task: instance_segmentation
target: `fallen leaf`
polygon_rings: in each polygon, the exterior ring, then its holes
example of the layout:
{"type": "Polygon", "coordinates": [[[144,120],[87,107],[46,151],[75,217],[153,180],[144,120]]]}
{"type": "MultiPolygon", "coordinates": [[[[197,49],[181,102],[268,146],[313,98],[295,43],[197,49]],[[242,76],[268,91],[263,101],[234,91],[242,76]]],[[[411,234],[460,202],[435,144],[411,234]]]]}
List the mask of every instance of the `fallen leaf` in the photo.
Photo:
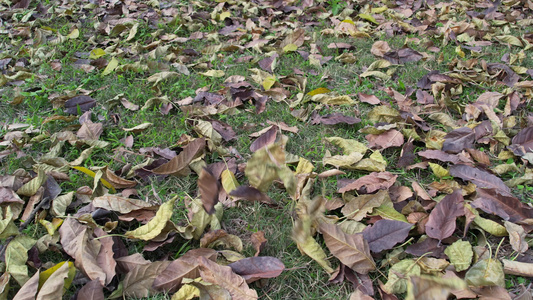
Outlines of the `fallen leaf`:
{"type": "Polygon", "coordinates": [[[358,273],[365,274],[377,268],[370,253],[370,249],[366,240],[361,233],[348,235],[343,232],[340,227],[334,224],[320,224],[320,229],[327,246],[335,257],[336,257],[344,264],[358,273]]]}
{"type": "Polygon", "coordinates": [[[457,217],[464,215],[464,210],[463,206],[464,200],[460,190],[456,190],[451,194],[444,197],[435,207],[430,213],[428,221],[425,226],[427,235],[432,238],[442,240],[452,235],[455,230],[457,217]]]}
{"type": "Polygon", "coordinates": [[[409,223],[398,221],[382,219],[378,221],[372,226],[367,228],[362,232],[363,236],[368,243],[370,250],[375,253],[390,249],[398,243],[405,241],[412,227],[409,223]]]}
{"type": "Polygon", "coordinates": [[[393,129],[378,135],[370,134],[365,137],[369,143],[369,147],[375,149],[384,149],[392,147],[398,147],[404,145],[404,136],[398,131],[393,129]]]}
{"type": "Polygon", "coordinates": [[[342,193],[353,190],[360,190],[363,188],[365,188],[366,193],[371,193],[377,190],[382,190],[387,189],[392,186],[395,182],[398,176],[393,174],[389,172],[373,172],[371,173],[351,182],[338,190],[337,192],[342,193]]]}
{"type": "Polygon", "coordinates": [[[92,108],[96,106],[96,100],[88,96],[82,95],[78,96],[74,96],[76,97],[71,98],[65,102],[65,112],[69,114],[81,115],[92,108]]]}
{"type": "Polygon", "coordinates": [[[128,238],[145,240],[146,241],[150,240],[154,238],[160,234],[172,215],[173,211],[174,204],[178,196],[166,202],[160,206],[154,218],[144,225],[132,231],[127,231],[124,235],[128,237],[128,238]]]}
{"type": "Polygon", "coordinates": [[[243,259],[228,265],[235,273],[241,276],[249,283],[256,281],[262,278],[273,278],[278,276],[285,270],[285,266],[278,258],[266,256],[261,257],[252,257],[243,259]]]}

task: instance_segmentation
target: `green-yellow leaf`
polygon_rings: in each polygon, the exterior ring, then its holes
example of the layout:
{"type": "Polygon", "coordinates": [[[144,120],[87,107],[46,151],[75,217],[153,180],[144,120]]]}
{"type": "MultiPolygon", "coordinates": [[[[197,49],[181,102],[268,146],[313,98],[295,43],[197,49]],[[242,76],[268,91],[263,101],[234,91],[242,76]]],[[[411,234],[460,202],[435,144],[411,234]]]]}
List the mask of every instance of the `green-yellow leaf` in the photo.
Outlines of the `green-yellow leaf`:
{"type": "Polygon", "coordinates": [[[308,160],[304,158],[300,157],[299,160],[295,173],[298,174],[307,174],[312,172],[314,168],[313,164],[308,160]]]}
{"type": "Polygon", "coordinates": [[[386,203],[378,207],[374,208],[372,215],[378,215],[385,219],[395,220],[397,221],[408,222],[406,217],[391,206],[390,203],[386,203]]]}
{"type": "Polygon", "coordinates": [[[39,168],[37,177],[34,178],[28,182],[18,189],[16,193],[19,195],[24,196],[31,196],[35,194],[39,188],[43,185],[47,178],[47,177],[42,169],[40,169],[39,168]]]}
{"type": "Polygon", "coordinates": [[[119,63],[119,61],[114,57],[113,57],[106,67],[102,73],[102,76],[105,76],[113,72],[117,67],[119,63]]]}
{"type": "Polygon", "coordinates": [[[388,7],[386,6],[380,6],[382,7],[377,7],[371,8],[371,13],[376,14],[380,14],[388,10],[388,7]]]}
{"type": "Polygon", "coordinates": [[[443,167],[438,164],[429,162],[429,166],[430,166],[435,176],[439,177],[437,178],[442,178],[450,175],[449,171],[447,170],[443,167]]]}
{"type": "Polygon", "coordinates": [[[363,19],[373,23],[375,24],[379,24],[375,19],[374,17],[369,14],[361,13],[357,15],[359,16],[359,17],[363,19]]]}
{"type": "Polygon", "coordinates": [[[105,55],[106,55],[106,53],[103,49],[99,48],[96,48],[90,51],[89,58],[92,59],[96,59],[101,57],[105,55]]]}
{"type": "Polygon", "coordinates": [[[269,90],[275,83],[276,81],[276,77],[274,76],[268,76],[263,80],[262,85],[265,91],[269,90]]]}
{"type": "MultiPolygon", "coordinates": [[[[72,168],[82,172],[88,175],[93,178],[95,178],[96,174],[96,173],[84,167],[78,166],[72,166],[72,168]]],[[[100,178],[100,181],[104,186],[112,191],[112,193],[116,193],[116,191],[112,185],[106,180],[102,178],[100,178]]]]}
{"type": "Polygon", "coordinates": [[[228,169],[225,169],[221,174],[221,179],[222,185],[225,191],[228,195],[235,189],[240,186],[239,185],[239,184],[233,173],[233,172],[228,169]]]}
{"type": "Polygon", "coordinates": [[[307,93],[307,95],[312,96],[319,94],[323,94],[331,92],[332,91],[327,88],[322,87],[315,89],[307,93]]]}
{"type": "Polygon", "coordinates": [[[79,29],[75,28],[66,36],[70,39],[77,39],[79,36],[79,29]]]}
{"type": "Polygon", "coordinates": [[[297,50],[298,46],[294,44],[290,43],[292,44],[288,44],[283,47],[283,51],[284,53],[293,52],[297,50]]]}
{"type": "Polygon", "coordinates": [[[23,286],[29,279],[28,273],[28,269],[26,263],[28,259],[28,250],[32,248],[36,241],[29,237],[24,235],[18,235],[7,245],[5,255],[6,270],[17,282],[19,286],[23,286]]]}
{"type": "Polygon", "coordinates": [[[326,137],[326,140],[331,143],[343,149],[344,154],[349,154],[353,152],[357,152],[363,154],[363,155],[367,152],[368,148],[362,143],[352,139],[346,139],[338,137],[326,137]]]}
{"type": "Polygon", "coordinates": [[[452,265],[454,265],[456,271],[460,272],[468,269],[472,263],[473,255],[472,247],[470,243],[466,241],[458,240],[446,248],[444,252],[448,257],[452,265]]]}
{"type": "Polygon", "coordinates": [[[410,276],[414,275],[419,276],[421,272],[420,266],[412,259],[405,259],[393,265],[389,270],[388,275],[388,279],[387,283],[383,287],[384,291],[390,294],[398,294],[403,293],[407,291],[407,283],[410,276]]]}
{"type": "Polygon", "coordinates": [[[168,201],[161,205],[156,214],[148,223],[132,231],[125,232],[125,234],[128,238],[139,239],[147,241],[152,239],[159,235],[165,227],[171,216],[172,216],[174,204],[177,198],[177,196],[172,199],[168,201]]]}
{"type": "Polygon", "coordinates": [[[498,286],[505,287],[505,276],[502,264],[499,260],[490,258],[479,261],[475,264],[466,272],[465,276],[465,280],[468,285],[479,287],[484,286],[498,286]]]}
{"type": "Polygon", "coordinates": [[[202,73],[198,73],[200,74],[209,77],[219,78],[224,76],[225,74],[226,73],[222,70],[209,70],[207,71],[202,73]]]}
{"type": "Polygon", "coordinates": [[[43,285],[53,273],[57,271],[63,264],[67,263],[68,265],[68,275],[65,281],[63,288],[64,292],[69,288],[73,280],[76,273],[76,267],[75,267],[73,262],[69,261],[63,261],[46,270],[41,272],[39,275],[39,288],[43,286],[43,285]]]}

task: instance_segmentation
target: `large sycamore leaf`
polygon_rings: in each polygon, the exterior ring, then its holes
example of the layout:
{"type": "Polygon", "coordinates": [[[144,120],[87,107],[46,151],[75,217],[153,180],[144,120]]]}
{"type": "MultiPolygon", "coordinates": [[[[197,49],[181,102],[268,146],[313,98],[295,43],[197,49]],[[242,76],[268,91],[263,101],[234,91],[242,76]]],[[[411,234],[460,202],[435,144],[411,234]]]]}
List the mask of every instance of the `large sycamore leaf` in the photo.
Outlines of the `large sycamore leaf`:
{"type": "Polygon", "coordinates": [[[144,225],[132,231],[125,232],[125,234],[128,238],[139,239],[147,241],[152,239],[159,235],[165,227],[171,216],[172,216],[174,204],[177,198],[177,196],[172,199],[168,201],[161,205],[154,218],[144,225]]]}
{"type": "Polygon", "coordinates": [[[464,200],[460,190],[457,190],[446,196],[440,201],[430,213],[428,221],[425,226],[427,235],[432,238],[440,240],[444,239],[452,235],[455,230],[457,217],[464,215],[464,200]]]}
{"type": "Polygon", "coordinates": [[[533,208],[530,207],[523,203],[518,199],[505,193],[502,193],[501,190],[493,189],[477,189],[475,200],[471,203],[472,207],[480,209],[488,213],[497,215],[503,219],[510,222],[517,223],[523,220],[533,218],[533,208]]]}
{"type": "Polygon", "coordinates": [[[420,276],[411,276],[408,282],[406,300],[425,299],[440,300],[444,300],[448,299],[448,295],[453,291],[468,288],[465,282],[459,278],[441,278],[433,276],[428,276],[422,275],[420,276]]]}
{"type": "Polygon", "coordinates": [[[284,264],[278,258],[267,256],[260,257],[253,257],[242,259],[228,265],[237,274],[241,276],[245,279],[247,283],[253,282],[262,278],[271,278],[279,276],[285,268],[284,264]]]}
{"type": "Polygon", "coordinates": [[[135,267],[129,272],[126,275],[123,281],[123,295],[129,297],[133,297],[138,298],[147,297],[156,294],[156,292],[152,287],[155,279],[161,272],[167,268],[171,261],[164,260],[166,261],[157,261],[142,265],[139,265],[135,267]]]}
{"type": "Polygon", "coordinates": [[[200,273],[203,280],[221,286],[229,292],[233,300],[242,300],[259,299],[256,291],[249,288],[244,278],[233,272],[231,267],[218,265],[218,264],[201,256],[198,260],[200,268],[200,273]]]}
{"type": "Polygon", "coordinates": [[[365,274],[375,269],[376,267],[375,263],[370,253],[370,250],[367,242],[361,233],[349,235],[343,232],[339,226],[334,224],[320,224],[320,229],[326,243],[332,254],[340,260],[344,264],[358,273],[365,274]]]}
{"type": "Polygon", "coordinates": [[[174,292],[180,288],[183,278],[189,278],[193,279],[199,277],[200,275],[198,268],[198,257],[202,256],[212,260],[216,260],[217,253],[215,250],[206,248],[191,249],[179,258],[171,262],[155,279],[152,286],[155,289],[159,291],[174,292]]]}
{"type": "Polygon", "coordinates": [[[396,244],[404,241],[408,237],[409,232],[413,225],[405,222],[392,220],[383,219],[378,221],[372,226],[368,228],[362,232],[364,238],[368,243],[370,250],[375,253],[390,249],[396,244]]]}
{"type": "Polygon", "coordinates": [[[450,263],[454,266],[456,271],[460,272],[468,269],[472,263],[473,255],[472,245],[467,241],[458,240],[446,248],[443,252],[449,257],[450,263]]]}

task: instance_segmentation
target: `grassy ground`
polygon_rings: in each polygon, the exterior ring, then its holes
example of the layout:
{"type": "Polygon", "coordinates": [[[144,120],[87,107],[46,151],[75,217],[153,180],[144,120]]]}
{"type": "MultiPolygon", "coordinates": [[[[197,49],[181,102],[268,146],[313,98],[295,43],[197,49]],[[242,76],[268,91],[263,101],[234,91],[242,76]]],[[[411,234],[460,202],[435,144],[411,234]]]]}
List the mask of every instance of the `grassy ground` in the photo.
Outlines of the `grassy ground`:
{"type": "MultiPolygon", "coordinates": [[[[259,68],[257,62],[265,57],[266,48],[261,52],[251,49],[228,52],[203,53],[207,49],[227,42],[228,38],[220,35],[182,43],[161,43],[171,47],[161,54],[150,55],[148,50],[138,50],[144,46],[157,42],[166,34],[187,37],[196,32],[212,34],[225,27],[223,22],[178,20],[178,25],[163,19],[139,21],[137,32],[131,40],[125,41],[128,34],[117,36],[107,35],[95,29],[105,24],[103,14],[81,9],[79,3],[72,14],[59,12],[52,17],[38,20],[32,26],[53,33],[37,47],[30,44],[28,36],[13,34],[15,28],[28,23],[6,23],[3,28],[11,33],[0,35],[1,59],[11,58],[22,63],[31,76],[0,87],[0,137],[11,133],[10,124],[24,123],[34,130],[22,136],[27,142],[21,150],[25,157],[14,152],[0,159],[0,174],[11,174],[19,168],[31,169],[32,161],[44,156],[55,143],[51,137],[56,133],[79,128],[78,120],[45,122],[51,116],[69,116],[61,106],[54,107],[55,100],[88,92],[98,102],[92,110],[92,119],[104,124],[100,140],[109,142],[108,147],[95,149],[81,165],[88,168],[108,166],[113,171],[130,164],[134,166],[143,162],[146,157],[139,151],[145,147],[173,148],[183,134],[194,135],[192,117],[176,107],[167,114],[161,114],[159,103],[148,109],[132,111],[112,99],[118,95],[141,107],[151,98],[165,96],[173,102],[195,96],[198,88],[214,93],[224,88],[223,81],[231,75],[243,75],[251,83],[252,68],[259,68]],[[118,72],[102,75],[103,68],[87,72],[79,68],[80,59],[88,59],[90,51],[98,47],[103,48],[118,45],[119,51],[111,51],[102,57],[107,64],[115,56],[121,65],[139,62],[148,66],[147,70],[118,72]],[[190,75],[181,75],[154,85],[146,80],[149,76],[165,70],[176,70],[165,57],[174,53],[182,54],[185,49],[193,49],[198,53],[189,64],[190,75]],[[202,75],[206,63],[209,69],[222,70],[226,73],[220,79],[202,75]],[[122,128],[130,128],[145,122],[152,122],[153,126],[139,133],[126,132],[122,128]],[[74,28],[79,29],[79,37],[66,39],[55,45],[54,37],[71,34],[74,28]],[[135,139],[128,151],[119,152],[129,134],[135,139]],[[249,62],[238,62],[239,57],[253,56],[249,62]],[[38,142],[28,142],[37,136],[41,137],[38,142]],[[57,63],[61,65],[61,70],[54,69],[57,63]]],[[[298,133],[288,133],[287,151],[310,160],[318,173],[330,169],[321,163],[326,151],[337,152],[337,148],[325,142],[324,137],[335,136],[365,141],[361,129],[371,123],[364,117],[374,106],[361,102],[354,105],[328,106],[319,111],[321,115],[337,112],[360,117],[363,122],[352,125],[313,125],[295,118],[287,102],[296,99],[298,93],[306,93],[319,88],[326,88],[341,95],[351,95],[355,100],[358,93],[372,94],[385,101],[394,102],[382,89],[389,87],[401,93],[415,87],[419,79],[433,69],[446,72],[454,68],[451,62],[475,58],[497,64],[505,53],[517,54],[521,49],[498,43],[485,47],[481,55],[467,50],[465,58],[457,55],[455,44],[441,45],[442,41],[438,36],[411,33],[390,37],[377,30],[368,37],[332,36],[322,32],[333,27],[328,19],[319,19],[318,25],[306,28],[306,36],[310,38],[301,49],[309,50],[309,44],[316,44],[324,56],[338,57],[342,51],[326,47],[331,43],[348,43],[355,48],[349,51],[357,58],[354,63],[345,63],[332,59],[320,67],[313,65],[296,52],[280,54],[274,73],[280,78],[293,75],[298,68],[307,80],[306,90],[291,89],[288,99],[279,103],[269,100],[263,113],[256,114],[252,103],[246,103],[232,115],[223,114],[211,116],[230,125],[237,134],[236,139],[224,145],[236,149],[246,161],[251,155],[249,148],[252,141],[248,135],[267,126],[267,121],[280,122],[299,127],[298,133]],[[377,58],[369,51],[375,41],[385,41],[395,50],[405,45],[430,55],[427,59],[398,65],[390,80],[359,77],[377,58]],[[435,53],[429,52],[423,44],[432,40],[441,49],[435,53]]],[[[346,299],[352,291],[350,283],[328,284],[329,275],[316,263],[300,253],[291,237],[294,216],[292,202],[283,189],[273,186],[268,193],[279,205],[271,207],[257,203],[243,203],[224,211],[223,226],[225,230],[242,238],[246,246],[243,254],[250,257],[254,251],[248,242],[252,232],[263,231],[269,243],[262,254],[280,258],[288,269],[278,277],[253,284],[261,299],[346,299]]],[[[170,198],[174,195],[197,195],[197,178],[195,174],[185,178],[139,179],[138,193],[140,199],[151,201],[170,198]]],[[[412,181],[428,184],[436,179],[429,170],[406,170],[394,167],[400,154],[399,147],[383,152],[392,172],[399,175],[398,184],[407,184],[412,181]]],[[[482,92],[504,90],[488,82],[463,85],[463,92],[454,99],[462,105],[473,102],[482,92]]],[[[73,191],[84,185],[92,186],[92,179],[78,172],[68,171],[70,180],[61,184],[63,191],[73,191]]],[[[338,197],[336,181],[332,179],[316,185],[316,190],[329,198],[338,197]]],[[[84,149],[65,142],[59,155],[69,161],[76,160],[84,149]]],[[[171,251],[183,247],[198,248],[198,241],[179,241],[160,251],[171,251]]],[[[335,15],[343,11],[345,4],[339,1],[326,1],[323,6],[335,15]]],[[[210,153],[204,158],[208,164],[223,160],[217,153],[210,153]]],[[[43,260],[62,260],[56,253],[42,253],[43,260]]],[[[160,2],[162,6],[185,8],[188,2],[166,3],[160,2]]],[[[531,201],[530,191],[524,188],[518,191],[524,201],[531,201]]],[[[512,35],[521,36],[532,28],[512,28],[512,35]]],[[[356,178],[367,173],[352,171],[338,178],[356,178]]],[[[13,18],[23,18],[36,4],[32,3],[28,9],[19,11],[13,18]]],[[[130,253],[143,248],[141,243],[129,242],[130,253]]],[[[42,232],[37,227],[30,227],[27,232],[37,238],[42,232]]],[[[185,213],[178,211],[176,222],[185,222],[185,213]]],[[[447,110],[454,119],[461,119],[461,113],[447,110]]],[[[199,10],[202,2],[191,2],[192,7],[199,10]]],[[[523,65],[529,69],[531,62],[529,54],[523,65]]],[[[169,299],[171,296],[158,296],[149,299],[169,299]]],[[[278,33],[273,29],[270,37],[275,37],[278,33]]],[[[157,252],[145,256],[157,258],[157,252]]],[[[250,33],[243,38],[254,39],[250,33]]],[[[259,91],[260,84],[252,83],[259,91]]],[[[521,175],[511,173],[508,178],[521,175]]],[[[372,279],[387,280],[381,276],[372,279]]],[[[57,5],[58,12],[65,8],[57,5]]],[[[0,151],[8,149],[3,144],[0,151]]],[[[319,242],[326,248],[320,237],[319,242]]]]}

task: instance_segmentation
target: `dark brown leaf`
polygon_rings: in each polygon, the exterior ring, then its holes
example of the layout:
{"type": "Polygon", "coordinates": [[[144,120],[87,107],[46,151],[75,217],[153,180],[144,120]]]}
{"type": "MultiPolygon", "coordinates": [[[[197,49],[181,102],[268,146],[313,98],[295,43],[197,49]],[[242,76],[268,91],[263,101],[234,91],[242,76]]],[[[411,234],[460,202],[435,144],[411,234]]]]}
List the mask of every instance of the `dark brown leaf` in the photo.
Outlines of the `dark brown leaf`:
{"type": "Polygon", "coordinates": [[[368,243],[370,250],[375,253],[390,249],[396,244],[405,241],[412,227],[412,224],[400,221],[383,219],[378,221],[372,226],[367,228],[362,232],[363,236],[368,243]]]}
{"type": "Polygon", "coordinates": [[[456,164],[460,162],[460,160],[458,156],[457,155],[453,155],[440,150],[427,150],[418,152],[416,154],[424,158],[429,159],[437,160],[443,162],[450,162],[454,164],[456,164]]]}
{"type": "Polygon", "coordinates": [[[394,64],[403,64],[407,62],[415,62],[419,60],[423,57],[420,53],[410,48],[406,47],[399,50],[394,51],[390,51],[384,54],[383,58],[390,62],[394,64]]]}
{"type": "Polygon", "coordinates": [[[404,144],[403,144],[399,159],[398,160],[397,167],[399,168],[403,168],[414,163],[415,159],[414,149],[415,149],[412,139],[410,139],[404,144]]]}
{"type": "Polygon", "coordinates": [[[446,196],[440,201],[430,213],[428,222],[426,224],[426,232],[428,236],[435,239],[442,240],[452,235],[456,227],[456,218],[460,216],[464,215],[464,200],[460,190],[457,190],[446,196]]]}
{"type": "Polygon", "coordinates": [[[265,132],[254,141],[250,146],[250,152],[254,152],[262,148],[275,142],[278,130],[279,130],[278,126],[274,125],[269,129],[269,130],[265,132]]]}
{"type": "Polygon", "coordinates": [[[256,281],[262,278],[271,278],[279,276],[285,268],[284,264],[278,258],[266,256],[260,257],[253,257],[242,259],[228,265],[235,273],[241,276],[249,283],[256,281]]]}
{"type": "Polygon", "coordinates": [[[328,115],[320,116],[317,112],[315,115],[315,112],[313,117],[312,115],[311,122],[312,124],[316,124],[333,125],[341,123],[350,124],[350,125],[355,124],[361,122],[361,119],[353,117],[346,116],[340,113],[326,114],[328,115]]]}
{"type": "Polygon", "coordinates": [[[533,218],[533,209],[516,198],[499,190],[495,189],[485,189],[481,188],[476,191],[475,200],[471,203],[472,207],[481,209],[487,213],[498,215],[498,216],[507,221],[514,223],[518,223],[523,220],[533,218]]]}
{"type": "Polygon", "coordinates": [[[444,255],[444,251],[446,248],[446,246],[441,244],[438,239],[427,238],[421,242],[420,242],[407,246],[405,252],[412,255],[420,257],[421,256],[426,255],[438,258],[440,258],[444,255]]]}
{"type": "Polygon", "coordinates": [[[218,203],[218,196],[220,188],[220,185],[217,179],[205,168],[201,172],[198,181],[198,187],[200,192],[201,198],[202,203],[204,208],[208,214],[214,214],[215,210],[214,206],[218,203]]]}
{"type": "Polygon", "coordinates": [[[467,127],[462,127],[457,129],[456,129],[449,133],[444,137],[445,140],[443,144],[442,150],[449,153],[460,153],[463,149],[472,148],[474,143],[475,137],[475,133],[471,128],[467,127]]]}
{"type": "Polygon", "coordinates": [[[512,143],[509,147],[513,152],[516,156],[522,156],[529,152],[533,152],[533,127],[527,127],[518,132],[512,139],[512,143]]]}
{"type": "Polygon", "coordinates": [[[79,95],[81,96],[77,96],[70,99],[65,102],[65,112],[71,114],[80,115],[78,114],[83,113],[89,110],[93,107],[96,106],[96,100],[92,98],[89,96],[83,95],[79,95]]]}
{"type": "Polygon", "coordinates": [[[204,138],[198,138],[188,144],[178,155],[173,158],[167,163],[163,164],[152,170],[153,174],[166,175],[174,175],[178,176],[182,174],[187,170],[188,172],[188,164],[194,159],[200,156],[203,152],[206,143],[204,138]]]}
{"type": "Polygon", "coordinates": [[[259,61],[258,63],[261,69],[270,73],[273,73],[273,64],[275,68],[275,62],[277,58],[280,56],[276,53],[274,53],[274,54],[259,61]]]}
{"type": "Polygon", "coordinates": [[[239,186],[229,194],[231,196],[251,201],[256,201],[265,203],[269,204],[273,204],[274,203],[272,199],[268,196],[257,189],[253,187],[247,186],[239,186]]]}
{"type": "Polygon", "coordinates": [[[466,181],[470,181],[475,184],[479,188],[496,189],[508,194],[510,194],[510,189],[504,183],[500,178],[486,171],[476,168],[462,164],[458,164],[450,167],[449,171],[452,176],[460,178],[466,181]]]}

